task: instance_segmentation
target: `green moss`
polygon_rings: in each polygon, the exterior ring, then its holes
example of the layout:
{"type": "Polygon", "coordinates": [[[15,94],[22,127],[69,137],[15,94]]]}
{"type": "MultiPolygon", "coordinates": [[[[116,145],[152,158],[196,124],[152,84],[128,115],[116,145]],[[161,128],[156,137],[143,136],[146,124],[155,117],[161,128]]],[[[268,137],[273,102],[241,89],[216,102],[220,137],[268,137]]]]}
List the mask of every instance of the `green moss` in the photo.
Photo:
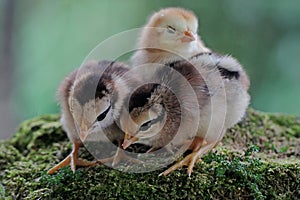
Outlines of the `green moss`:
{"type": "Polygon", "coordinates": [[[56,141],[64,140],[65,138],[64,134],[61,128],[61,124],[60,124],[58,115],[46,115],[38,117],[23,122],[18,130],[14,135],[10,142],[14,146],[22,152],[22,154],[26,154],[28,152],[32,149],[40,148],[44,148],[56,141]]]}
{"type": "MultiPolygon", "coordinates": [[[[59,115],[47,115],[24,122],[11,140],[0,143],[0,199],[8,198],[13,199],[225,199],[295,199],[300,198],[300,153],[299,149],[300,139],[300,123],[299,118],[285,115],[263,113],[250,109],[243,121],[228,131],[222,143],[211,152],[205,155],[202,160],[197,164],[191,177],[187,177],[185,168],[178,170],[166,177],[157,176],[162,170],[148,173],[134,174],[117,171],[105,166],[97,166],[89,168],[79,168],[74,175],[69,167],[62,168],[57,174],[47,176],[46,171],[65,157],[71,151],[71,146],[58,121],[59,115]]],[[[83,148],[80,155],[89,159],[89,154],[83,148]]]]}

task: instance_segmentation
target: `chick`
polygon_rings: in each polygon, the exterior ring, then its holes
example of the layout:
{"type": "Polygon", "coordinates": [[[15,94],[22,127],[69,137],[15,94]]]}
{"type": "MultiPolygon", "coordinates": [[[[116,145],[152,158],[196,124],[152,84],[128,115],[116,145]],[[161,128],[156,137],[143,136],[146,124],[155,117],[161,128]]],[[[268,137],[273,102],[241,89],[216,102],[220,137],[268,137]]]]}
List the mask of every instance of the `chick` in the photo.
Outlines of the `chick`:
{"type": "Polygon", "coordinates": [[[220,142],[226,132],[227,129],[233,126],[241,120],[245,113],[250,101],[250,97],[248,91],[250,84],[249,78],[243,68],[237,60],[230,56],[225,56],[214,53],[202,54],[197,55],[190,59],[190,62],[197,67],[197,69],[208,71],[217,69],[219,73],[218,76],[222,78],[221,83],[215,85],[215,82],[209,81],[213,78],[218,78],[213,74],[200,73],[206,76],[205,80],[209,87],[210,102],[203,107],[199,129],[196,137],[190,147],[193,152],[185,157],[183,160],[175,164],[160,175],[167,175],[171,172],[185,165],[188,165],[188,174],[190,175],[196,161],[213,148],[220,142]],[[197,136],[199,142],[197,142],[197,136]]]}
{"type": "MultiPolygon", "coordinates": [[[[187,144],[185,139],[179,138],[174,145],[182,144],[185,148],[188,144],[192,152],[181,161],[177,163],[161,174],[166,175],[175,170],[185,165],[189,166],[186,173],[191,174],[195,163],[201,156],[209,151],[221,141],[227,129],[231,127],[239,121],[243,116],[249,103],[249,96],[247,92],[249,85],[249,80],[241,65],[233,58],[229,56],[224,56],[213,53],[201,53],[191,58],[189,61],[178,61],[168,65],[182,74],[182,70],[187,70],[195,68],[198,73],[194,70],[190,70],[189,77],[185,76],[194,89],[198,99],[198,104],[194,104],[186,111],[193,114],[193,107],[199,106],[200,112],[200,119],[196,134],[192,141],[187,144]]],[[[143,96],[148,98],[144,99],[145,105],[136,105],[136,107],[131,109],[130,115],[134,123],[127,123],[121,119],[121,126],[126,126],[127,133],[123,144],[123,149],[133,143],[145,140],[148,145],[154,145],[156,148],[166,144],[161,142],[165,140],[170,141],[176,131],[176,127],[178,127],[178,119],[182,116],[185,121],[197,123],[194,115],[189,115],[187,120],[183,114],[175,111],[179,106],[174,95],[162,91],[157,89],[153,90],[143,90],[147,94],[132,96],[131,101],[134,102],[143,96]],[[173,120],[162,122],[163,117],[160,117],[155,120],[151,119],[147,113],[156,111],[153,109],[149,109],[153,102],[160,104],[165,108],[164,114],[173,120]],[[143,131],[144,127],[152,131],[158,131],[151,134],[152,138],[147,137],[143,131]],[[154,129],[154,125],[158,126],[154,129]],[[169,101],[164,100],[169,98],[169,101]]],[[[188,122],[188,126],[192,127],[194,125],[188,122]]],[[[184,130],[188,135],[190,130],[184,130]]],[[[181,90],[185,96],[185,90],[181,90]]],[[[158,117],[161,112],[157,112],[158,117]]]]}
{"type": "Polygon", "coordinates": [[[48,171],[48,174],[52,174],[62,167],[70,165],[73,172],[75,172],[77,166],[91,166],[101,162],[106,162],[111,160],[118,159],[119,148],[115,157],[97,161],[89,162],[78,158],[78,150],[88,138],[91,141],[111,141],[116,140],[120,142],[124,139],[124,133],[116,126],[115,121],[118,117],[123,102],[129,90],[135,79],[131,79],[129,74],[127,66],[121,63],[106,61],[96,62],[98,61],[89,61],[81,67],[73,72],[64,79],[59,87],[57,94],[61,107],[62,116],[61,121],[64,129],[73,145],[73,150],[65,159],[48,171]]]}
{"type": "Polygon", "coordinates": [[[123,143],[123,148],[125,149],[133,143],[138,142],[152,147],[151,151],[166,146],[172,139],[172,145],[175,144],[181,143],[182,140],[187,139],[192,131],[193,124],[198,124],[193,121],[199,117],[199,109],[198,105],[203,106],[208,99],[207,92],[207,88],[202,77],[192,65],[178,65],[173,68],[163,68],[152,66],[151,68],[154,72],[149,79],[153,83],[148,83],[143,85],[133,92],[129,100],[129,117],[125,115],[121,114],[120,119],[120,127],[126,132],[125,139],[123,143]],[[174,138],[177,132],[187,132],[183,135],[176,135],[178,136],[175,141],[174,138]]]}
{"type": "Polygon", "coordinates": [[[137,43],[137,50],[131,58],[131,63],[136,66],[146,63],[164,63],[171,62],[179,58],[188,58],[198,53],[211,51],[206,47],[197,33],[198,27],[198,21],[193,12],[180,8],[171,8],[173,7],[160,10],[152,15],[143,29],[137,43]]]}

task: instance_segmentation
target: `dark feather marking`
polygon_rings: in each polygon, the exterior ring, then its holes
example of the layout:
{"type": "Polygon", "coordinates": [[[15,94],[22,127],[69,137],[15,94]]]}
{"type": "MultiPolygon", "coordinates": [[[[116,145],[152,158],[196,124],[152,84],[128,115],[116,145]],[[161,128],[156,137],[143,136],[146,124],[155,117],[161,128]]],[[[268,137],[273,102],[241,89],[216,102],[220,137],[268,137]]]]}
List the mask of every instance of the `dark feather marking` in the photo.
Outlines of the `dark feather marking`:
{"type": "Polygon", "coordinates": [[[106,84],[104,78],[99,79],[101,78],[100,77],[96,75],[91,75],[93,76],[88,76],[88,77],[84,82],[81,87],[79,87],[76,93],[76,95],[75,97],[81,105],[83,105],[89,101],[96,98],[103,98],[105,95],[105,93],[109,93],[108,88],[107,90],[106,84]]]}
{"type": "Polygon", "coordinates": [[[94,72],[88,76],[83,80],[81,85],[78,85],[74,93],[75,97],[79,102],[82,105],[93,99],[99,98],[103,98],[106,94],[104,93],[111,94],[112,94],[114,90],[114,82],[112,79],[112,75],[118,75],[120,76],[124,74],[129,70],[123,66],[126,66],[120,63],[107,61],[101,61],[94,65],[85,65],[83,69],[83,72],[94,72]],[[106,86],[111,85],[110,89],[106,86]],[[104,71],[102,70],[105,69],[104,71]]]}
{"type": "Polygon", "coordinates": [[[130,98],[129,103],[129,112],[130,112],[135,108],[142,107],[147,104],[148,100],[151,96],[151,95],[154,91],[160,84],[147,84],[140,87],[134,92],[130,98]]]}
{"type": "Polygon", "coordinates": [[[239,72],[237,71],[230,71],[222,67],[218,66],[217,67],[218,69],[222,77],[223,77],[227,79],[232,80],[234,78],[238,80],[240,76],[239,72]]]}

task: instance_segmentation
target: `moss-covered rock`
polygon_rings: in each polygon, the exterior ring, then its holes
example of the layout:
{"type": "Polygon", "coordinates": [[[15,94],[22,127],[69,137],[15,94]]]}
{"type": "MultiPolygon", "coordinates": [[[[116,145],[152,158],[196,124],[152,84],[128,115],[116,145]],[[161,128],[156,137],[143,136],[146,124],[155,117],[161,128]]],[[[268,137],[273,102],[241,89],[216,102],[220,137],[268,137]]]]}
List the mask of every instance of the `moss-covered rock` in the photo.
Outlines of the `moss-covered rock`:
{"type": "Polygon", "coordinates": [[[263,113],[250,109],[243,121],[228,131],[222,143],[211,152],[204,156],[201,162],[197,164],[191,177],[187,177],[185,169],[178,170],[165,177],[157,177],[161,171],[139,174],[121,172],[105,166],[98,166],[87,168],[79,168],[74,175],[69,167],[62,168],[59,172],[53,175],[47,175],[46,171],[65,157],[71,150],[71,146],[58,120],[59,115],[48,115],[25,121],[11,140],[0,142],[0,199],[227,199],[300,199],[300,119],[293,116],[263,113]]]}

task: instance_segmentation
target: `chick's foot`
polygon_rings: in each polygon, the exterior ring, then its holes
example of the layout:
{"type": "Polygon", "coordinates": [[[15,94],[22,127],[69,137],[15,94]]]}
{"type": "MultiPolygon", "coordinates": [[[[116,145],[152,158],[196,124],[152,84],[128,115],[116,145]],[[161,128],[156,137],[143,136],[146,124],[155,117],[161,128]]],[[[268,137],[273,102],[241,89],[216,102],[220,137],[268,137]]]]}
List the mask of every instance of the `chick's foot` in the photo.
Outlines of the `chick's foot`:
{"type": "Polygon", "coordinates": [[[216,144],[216,142],[210,143],[206,143],[202,138],[198,137],[196,137],[193,142],[191,148],[194,149],[193,152],[188,155],[182,160],[178,162],[162,173],[158,176],[164,175],[165,176],[169,174],[179,168],[181,168],[184,166],[188,166],[187,172],[188,176],[190,176],[192,172],[196,162],[206,153],[212,149],[216,144]]]}

